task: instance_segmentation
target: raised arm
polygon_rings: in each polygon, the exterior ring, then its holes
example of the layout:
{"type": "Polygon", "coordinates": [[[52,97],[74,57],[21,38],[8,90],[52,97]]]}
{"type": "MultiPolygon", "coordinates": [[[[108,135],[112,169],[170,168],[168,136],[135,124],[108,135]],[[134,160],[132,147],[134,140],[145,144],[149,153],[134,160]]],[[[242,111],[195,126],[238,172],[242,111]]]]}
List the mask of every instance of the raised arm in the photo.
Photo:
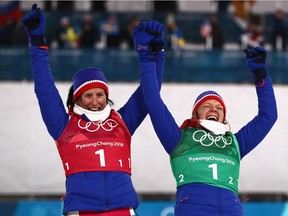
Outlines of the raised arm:
{"type": "Polygon", "coordinates": [[[136,51],[138,52],[140,67],[140,80],[142,87],[144,98],[145,104],[148,110],[154,129],[156,133],[167,153],[171,153],[174,149],[180,140],[181,134],[180,130],[173,117],[162,100],[160,95],[159,88],[157,81],[156,66],[154,61],[150,61],[151,57],[152,56],[148,55],[150,48],[150,43],[153,39],[149,39],[149,31],[150,33],[149,23],[141,23],[135,28],[133,36],[136,46],[136,51]]]}
{"type": "Polygon", "coordinates": [[[257,94],[258,100],[258,114],[246,125],[239,130],[235,135],[238,141],[242,158],[258,145],[266,136],[273,126],[277,119],[277,110],[276,101],[273,88],[272,81],[268,74],[265,61],[266,61],[266,51],[262,48],[258,47],[254,49],[249,49],[245,50],[246,55],[247,59],[247,64],[249,69],[252,73],[257,94]]]}
{"type": "Polygon", "coordinates": [[[30,45],[30,59],[32,67],[33,76],[34,80],[34,90],[37,97],[41,112],[42,117],[45,124],[50,134],[55,141],[60,136],[68,122],[68,115],[65,110],[64,106],[58,91],[54,83],[53,77],[51,71],[50,64],[48,56],[48,48],[46,43],[45,34],[46,21],[43,13],[39,7],[38,9],[36,4],[34,4],[30,13],[22,18],[22,23],[25,30],[28,36],[30,45]]]}
{"type": "MultiPolygon", "coordinates": [[[[162,82],[163,72],[164,68],[165,54],[163,47],[162,32],[163,24],[154,21],[150,23],[150,34],[147,35],[147,38],[143,38],[140,40],[146,40],[151,41],[150,47],[152,48],[147,55],[146,58],[147,61],[153,62],[152,68],[156,70],[158,87],[160,92],[162,82]]],[[[127,126],[132,135],[147,115],[147,110],[145,105],[143,101],[144,101],[141,84],[132,95],[124,106],[118,110],[127,126]]],[[[136,38],[143,37],[139,33],[136,38]]]]}

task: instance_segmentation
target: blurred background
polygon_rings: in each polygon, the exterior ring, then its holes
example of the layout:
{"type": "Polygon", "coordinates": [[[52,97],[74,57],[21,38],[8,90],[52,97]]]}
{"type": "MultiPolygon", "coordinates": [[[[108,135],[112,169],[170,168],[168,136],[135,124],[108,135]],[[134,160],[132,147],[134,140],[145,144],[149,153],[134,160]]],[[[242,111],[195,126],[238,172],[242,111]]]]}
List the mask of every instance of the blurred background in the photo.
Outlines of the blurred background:
{"type": "MultiPolygon", "coordinates": [[[[186,1],[182,0],[170,1],[107,1],[0,1],[0,96],[2,100],[0,108],[1,117],[0,134],[0,216],[48,216],[61,215],[62,207],[61,198],[65,191],[65,178],[58,152],[53,140],[48,134],[42,119],[34,93],[27,37],[19,20],[29,12],[34,2],[44,11],[46,18],[46,35],[49,48],[50,63],[58,90],[65,101],[75,72],[84,67],[99,67],[104,71],[109,83],[111,98],[115,103],[115,109],[120,108],[139,84],[139,70],[137,54],[133,48],[132,31],[139,22],[153,19],[165,24],[164,36],[166,55],[162,94],[164,100],[179,124],[190,115],[195,98],[202,92],[209,89],[215,90],[223,96],[228,110],[227,117],[233,132],[237,131],[257,114],[257,100],[250,73],[247,68],[243,49],[249,47],[262,46],[266,48],[268,53],[267,66],[269,73],[273,80],[278,107],[278,121],[263,142],[242,160],[239,189],[246,216],[288,216],[288,174],[287,121],[288,59],[287,46],[288,34],[287,19],[288,1],[268,1],[264,0],[230,1],[186,1]]],[[[133,180],[140,199],[140,205],[137,211],[140,216],[172,216],[175,199],[175,185],[169,162],[169,158],[159,142],[147,117],[132,138],[133,180]]]]}

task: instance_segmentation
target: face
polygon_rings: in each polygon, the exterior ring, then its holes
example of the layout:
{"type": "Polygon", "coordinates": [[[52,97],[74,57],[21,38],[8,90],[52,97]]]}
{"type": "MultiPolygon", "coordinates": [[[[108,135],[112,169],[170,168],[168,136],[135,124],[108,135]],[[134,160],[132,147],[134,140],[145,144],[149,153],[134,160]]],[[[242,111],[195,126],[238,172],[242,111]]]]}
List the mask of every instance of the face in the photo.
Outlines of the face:
{"type": "Polygon", "coordinates": [[[76,101],[76,104],[85,109],[92,111],[101,111],[106,107],[107,101],[107,97],[105,93],[104,89],[100,88],[93,88],[86,91],[82,94],[79,97],[76,101]]]}
{"type": "Polygon", "coordinates": [[[211,99],[206,101],[200,105],[196,112],[197,116],[198,119],[202,119],[211,120],[223,123],[224,121],[224,109],[222,105],[216,100],[211,99]]]}

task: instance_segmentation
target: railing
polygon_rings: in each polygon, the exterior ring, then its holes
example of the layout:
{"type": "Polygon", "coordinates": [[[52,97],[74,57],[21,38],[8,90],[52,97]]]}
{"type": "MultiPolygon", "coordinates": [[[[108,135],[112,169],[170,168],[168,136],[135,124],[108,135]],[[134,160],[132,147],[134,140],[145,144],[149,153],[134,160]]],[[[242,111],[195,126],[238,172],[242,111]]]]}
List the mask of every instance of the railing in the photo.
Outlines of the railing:
{"type": "MultiPolygon", "coordinates": [[[[163,79],[164,82],[178,82],[223,83],[246,83],[251,82],[251,75],[246,65],[245,55],[242,50],[211,51],[199,50],[178,50],[176,51],[166,51],[165,68],[163,79]]],[[[110,82],[138,82],[139,78],[139,67],[137,53],[133,50],[107,49],[103,50],[91,49],[50,49],[49,56],[53,75],[56,81],[71,81],[74,74],[79,70],[85,67],[97,67],[102,69],[110,82]]],[[[21,81],[23,80],[32,81],[32,75],[28,48],[24,47],[20,48],[0,48],[0,81],[21,81]]],[[[273,52],[268,52],[267,66],[269,73],[273,79],[274,83],[284,84],[288,84],[288,52],[273,52]]]]}

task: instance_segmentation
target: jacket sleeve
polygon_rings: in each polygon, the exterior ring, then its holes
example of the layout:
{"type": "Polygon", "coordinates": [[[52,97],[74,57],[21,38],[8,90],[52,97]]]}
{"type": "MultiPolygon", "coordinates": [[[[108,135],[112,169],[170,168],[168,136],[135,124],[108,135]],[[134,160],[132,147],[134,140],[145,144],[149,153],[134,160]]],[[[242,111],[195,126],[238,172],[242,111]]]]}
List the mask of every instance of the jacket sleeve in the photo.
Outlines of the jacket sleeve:
{"type": "Polygon", "coordinates": [[[152,62],[140,62],[140,80],[142,87],[144,98],[145,104],[146,106],[155,131],[159,139],[167,153],[169,154],[173,151],[180,140],[181,136],[181,132],[175,120],[161,98],[159,90],[157,83],[157,75],[155,72],[155,64],[152,62]]]}
{"type": "Polygon", "coordinates": [[[30,46],[30,58],[32,69],[34,81],[34,90],[38,100],[42,117],[45,124],[49,133],[55,141],[62,133],[69,121],[69,117],[66,111],[63,103],[59,93],[55,85],[53,77],[51,71],[50,64],[48,56],[48,51],[44,49],[41,49],[35,46],[30,46]]]}
{"type": "MultiPolygon", "coordinates": [[[[118,110],[129,131],[132,136],[136,130],[143,121],[145,118],[148,112],[146,107],[144,103],[144,100],[141,82],[140,85],[136,90],[131,96],[125,104],[125,105],[118,110]]],[[[165,52],[161,51],[155,54],[155,59],[156,65],[154,62],[153,65],[155,71],[156,69],[157,79],[157,85],[158,91],[160,91],[162,83],[163,71],[164,70],[165,52]]]]}
{"type": "Polygon", "coordinates": [[[260,87],[256,87],[256,89],[258,100],[258,114],[246,125],[239,130],[235,135],[239,144],[241,157],[242,158],[257,146],[266,136],[273,126],[277,119],[277,110],[276,101],[273,88],[272,81],[270,77],[266,77],[264,80],[264,86],[260,87]]]}

